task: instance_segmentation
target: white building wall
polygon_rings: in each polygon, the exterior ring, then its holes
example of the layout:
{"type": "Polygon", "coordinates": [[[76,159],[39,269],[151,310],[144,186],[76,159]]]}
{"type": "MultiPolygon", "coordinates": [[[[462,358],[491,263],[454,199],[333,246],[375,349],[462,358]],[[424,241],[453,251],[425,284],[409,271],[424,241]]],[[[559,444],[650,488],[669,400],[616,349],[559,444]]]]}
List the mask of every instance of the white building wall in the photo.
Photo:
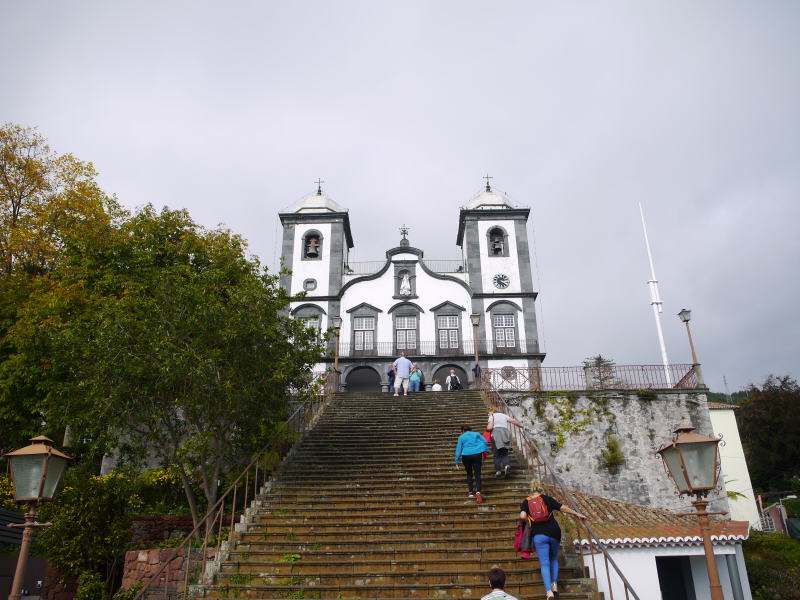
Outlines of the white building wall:
{"type": "MultiPolygon", "coordinates": [[[[393,297],[395,290],[395,281],[394,268],[390,267],[380,278],[355,283],[346,289],[341,300],[341,315],[343,319],[341,334],[341,342],[350,342],[352,333],[350,320],[347,311],[363,303],[368,303],[384,312],[378,313],[376,342],[391,342],[393,338],[393,317],[388,311],[401,300],[393,297]]],[[[455,282],[433,278],[417,266],[416,273],[416,297],[409,300],[425,311],[420,314],[419,331],[419,341],[434,341],[436,337],[434,316],[430,309],[448,300],[465,308],[461,320],[461,333],[464,341],[471,340],[472,334],[469,316],[471,302],[469,293],[463,286],[455,282]]],[[[415,254],[397,254],[393,258],[402,260],[417,259],[415,254]]]]}
{"type": "Polygon", "coordinates": [[[298,224],[295,228],[295,233],[292,266],[291,292],[292,296],[303,291],[303,281],[312,277],[317,281],[317,287],[313,294],[318,295],[327,295],[329,288],[331,234],[331,223],[309,223],[307,224],[298,224]],[[305,233],[312,230],[319,231],[322,236],[322,258],[318,260],[302,260],[303,240],[305,233]]]}
{"type": "Polygon", "coordinates": [[[758,510],[737,425],[734,409],[715,409],[709,410],[712,427],[715,434],[722,435],[723,443],[719,445],[721,465],[721,472],[725,486],[728,491],[741,493],[744,497],[729,498],[730,516],[732,520],[749,521],[751,526],[760,529],[760,522],[758,510]]]}
{"type": "Polygon", "coordinates": [[[480,220],[478,224],[478,232],[481,261],[483,291],[497,290],[493,283],[493,276],[498,273],[504,273],[510,277],[510,286],[500,291],[510,293],[521,293],[517,247],[515,232],[515,222],[511,220],[494,220],[486,221],[480,220]],[[508,250],[509,256],[503,257],[489,256],[487,232],[495,226],[501,227],[507,232],[508,250]]]}
{"type": "MultiPolygon", "coordinates": [[[[696,597],[696,600],[711,600],[703,546],[678,546],[676,547],[642,548],[608,548],[611,557],[641,600],[661,600],[656,558],[660,556],[689,556],[696,597]]],[[[715,557],[724,596],[726,600],[734,597],[725,555],[736,555],[744,600],[752,600],[739,545],[720,545],[714,547],[715,557]]],[[[591,575],[595,577],[600,591],[608,598],[612,597],[609,588],[609,575],[606,571],[603,554],[594,554],[594,563],[591,555],[585,555],[583,560],[591,575]]],[[[613,567],[609,565],[610,578],[614,598],[626,598],[624,586],[613,567]]]]}

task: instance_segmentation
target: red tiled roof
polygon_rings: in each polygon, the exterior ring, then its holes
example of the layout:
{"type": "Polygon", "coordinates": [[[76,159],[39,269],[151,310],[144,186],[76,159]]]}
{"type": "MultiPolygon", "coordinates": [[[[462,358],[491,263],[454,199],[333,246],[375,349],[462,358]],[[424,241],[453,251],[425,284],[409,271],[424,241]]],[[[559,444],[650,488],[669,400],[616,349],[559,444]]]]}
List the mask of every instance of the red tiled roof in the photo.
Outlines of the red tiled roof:
{"type": "Polygon", "coordinates": [[[737,405],[715,402],[707,402],[708,409],[712,409],[722,410],[724,409],[735,410],[739,408],[737,405]]]}
{"type": "MultiPolygon", "coordinates": [[[[620,501],[575,491],[571,491],[580,512],[586,515],[597,537],[604,543],[611,546],[654,546],[688,544],[693,545],[703,543],[696,516],[682,516],[667,510],[620,501]]],[[[712,518],[710,528],[713,541],[725,543],[747,539],[749,532],[749,523],[745,521],[735,521],[712,518]]],[[[586,530],[579,533],[578,537],[586,538],[586,530]]],[[[688,500],[686,513],[692,511],[688,500]]]]}

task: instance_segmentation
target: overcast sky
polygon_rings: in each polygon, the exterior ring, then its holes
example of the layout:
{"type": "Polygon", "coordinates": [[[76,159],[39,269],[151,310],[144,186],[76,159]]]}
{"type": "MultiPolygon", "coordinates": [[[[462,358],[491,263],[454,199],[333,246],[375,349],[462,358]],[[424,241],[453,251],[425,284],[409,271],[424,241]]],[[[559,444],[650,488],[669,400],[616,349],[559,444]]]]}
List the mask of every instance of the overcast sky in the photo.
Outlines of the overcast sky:
{"type": "Polygon", "coordinates": [[[481,189],[484,174],[517,205],[530,206],[540,327],[549,366],[575,365],[600,352],[623,364],[658,364],[661,357],[646,282],[649,272],[637,203],[643,203],[664,304],[663,325],[670,362],[691,363],[685,328],[675,315],[683,306],[693,310],[692,331],[710,388],[724,392],[723,374],[732,392],[771,373],[799,376],[798,271],[800,264],[800,1],[463,2],[150,2],[4,1],[0,7],[0,120],[38,127],[57,152],[71,152],[97,166],[103,188],[131,208],[148,203],[186,209],[207,227],[222,223],[244,236],[265,265],[275,265],[279,229],[278,212],[314,190],[319,176],[328,195],[349,209],[354,240],[353,261],[379,260],[399,239],[398,226],[408,224],[411,242],[430,259],[459,257],[455,243],[459,208],[481,189]]]}

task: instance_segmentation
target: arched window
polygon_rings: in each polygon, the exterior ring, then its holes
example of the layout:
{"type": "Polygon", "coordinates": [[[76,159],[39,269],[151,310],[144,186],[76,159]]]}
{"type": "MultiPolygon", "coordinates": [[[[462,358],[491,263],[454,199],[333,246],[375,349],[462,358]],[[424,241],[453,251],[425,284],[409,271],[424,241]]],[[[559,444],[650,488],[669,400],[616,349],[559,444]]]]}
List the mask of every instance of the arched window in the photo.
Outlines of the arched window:
{"type": "Polygon", "coordinates": [[[511,353],[519,351],[520,343],[518,332],[519,328],[518,318],[522,314],[520,308],[512,302],[504,300],[493,303],[488,309],[490,316],[494,349],[496,353],[511,353]]]}
{"type": "Polygon", "coordinates": [[[487,232],[487,239],[488,255],[491,257],[505,257],[509,256],[508,249],[508,237],[506,232],[502,227],[491,227],[487,232]]]}
{"type": "Polygon", "coordinates": [[[305,232],[303,239],[302,252],[301,260],[320,260],[322,257],[322,245],[323,239],[321,233],[315,230],[305,232]]]}

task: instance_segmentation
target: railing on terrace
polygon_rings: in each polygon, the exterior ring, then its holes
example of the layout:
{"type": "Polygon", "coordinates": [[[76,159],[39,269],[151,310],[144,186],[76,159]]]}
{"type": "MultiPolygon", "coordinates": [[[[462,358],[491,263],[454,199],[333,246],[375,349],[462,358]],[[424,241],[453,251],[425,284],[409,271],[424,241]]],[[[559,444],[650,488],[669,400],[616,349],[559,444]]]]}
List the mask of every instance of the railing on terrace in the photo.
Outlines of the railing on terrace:
{"type": "MultiPolygon", "coordinates": [[[[459,259],[445,260],[422,260],[425,266],[432,271],[438,273],[466,273],[466,266],[464,261],[459,259]]],[[[379,272],[385,265],[387,261],[365,261],[363,262],[349,262],[344,265],[344,274],[354,276],[367,275],[379,272]]]]}
{"type": "MultiPolygon", "coordinates": [[[[609,600],[614,600],[614,588],[611,581],[612,573],[619,579],[624,589],[626,599],[641,600],[605,547],[599,540],[589,522],[559,513],[558,518],[565,525],[562,529],[565,538],[580,541],[576,545],[581,561],[588,554],[591,559],[593,577],[597,577],[596,556],[602,554],[605,565],[605,573],[608,579],[609,600]],[[570,519],[571,527],[566,526],[565,519],[570,519]],[[588,539],[588,551],[583,547],[588,539]]],[[[577,512],[581,511],[570,491],[549,464],[545,456],[522,427],[512,425],[511,430],[512,440],[517,451],[527,464],[531,477],[542,482],[547,494],[565,504],[577,512]]],[[[492,384],[493,378],[485,375],[486,368],[481,378],[481,387],[484,399],[488,407],[507,414],[511,414],[508,406],[492,384]]],[[[597,600],[604,597],[598,590],[595,594],[597,600]]]]}
{"type": "Polygon", "coordinates": [[[254,501],[273,470],[295,445],[305,438],[339,387],[339,373],[332,371],[312,373],[312,377],[319,381],[319,391],[313,399],[294,410],[285,422],[285,426],[268,441],[193,529],[176,548],[163,550],[172,552],[156,573],[144,582],[134,599],[189,599],[190,585],[211,583],[222,556],[223,546],[234,532],[235,516],[238,510],[243,516],[240,522],[244,522],[248,514],[248,504],[254,501]],[[168,570],[174,559],[185,555],[183,568],[184,576],[182,581],[173,581],[168,570]]]}
{"type": "MultiPolygon", "coordinates": [[[[374,342],[370,348],[356,347],[355,343],[345,342],[339,342],[339,353],[340,357],[378,356],[382,357],[395,356],[401,352],[405,352],[408,357],[431,356],[474,356],[474,340],[464,340],[458,348],[443,348],[435,341],[419,341],[415,343],[413,348],[399,348],[393,341],[381,342],[374,342]]],[[[490,340],[480,340],[478,349],[481,356],[489,354],[515,354],[538,353],[538,342],[534,340],[518,340],[513,347],[497,346],[490,340]]],[[[333,342],[329,347],[329,351],[333,352],[333,342]]]]}
{"type": "Polygon", "coordinates": [[[697,389],[699,384],[693,365],[672,364],[665,369],[664,365],[618,365],[603,367],[542,367],[520,368],[511,367],[482,369],[481,375],[486,384],[499,391],[578,391],[611,389],[620,390],[653,389],[697,389]]]}

